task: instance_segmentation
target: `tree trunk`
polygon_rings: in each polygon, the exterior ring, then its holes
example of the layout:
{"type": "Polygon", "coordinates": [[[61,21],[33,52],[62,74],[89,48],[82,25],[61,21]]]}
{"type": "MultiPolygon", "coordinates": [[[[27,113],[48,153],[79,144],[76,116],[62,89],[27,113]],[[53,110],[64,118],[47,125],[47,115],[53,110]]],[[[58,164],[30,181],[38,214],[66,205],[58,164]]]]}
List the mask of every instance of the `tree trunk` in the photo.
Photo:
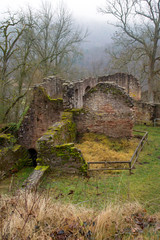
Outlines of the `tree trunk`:
{"type": "Polygon", "coordinates": [[[148,82],[148,102],[150,103],[154,103],[154,94],[153,89],[154,79],[154,75],[152,69],[149,75],[148,82]]]}

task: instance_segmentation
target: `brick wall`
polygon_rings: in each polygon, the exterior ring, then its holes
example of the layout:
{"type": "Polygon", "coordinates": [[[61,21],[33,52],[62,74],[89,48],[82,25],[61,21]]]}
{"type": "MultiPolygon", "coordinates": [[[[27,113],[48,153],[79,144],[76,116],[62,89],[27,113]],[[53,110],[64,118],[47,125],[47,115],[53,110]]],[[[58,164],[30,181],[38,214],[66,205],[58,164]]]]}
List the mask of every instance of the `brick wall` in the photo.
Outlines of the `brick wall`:
{"type": "Polygon", "coordinates": [[[50,126],[56,122],[60,119],[61,112],[63,109],[63,103],[62,99],[51,99],[47,94],[45,90],[41,87],[35,87],[33,95],[33,99],[26,115],[25,115],[19,130],[18,135],[19,143],[29,149],[30,148],[35,148],[36,143],[37,139],[41,137],[43,134],[48,128],[50,126]]]}
{"type": "Polygon", "coordinates": [[[132,99],[127,95],[123,89],[113,84],[107,83],[98,83],[95,87],[91,89],[85,94],[83,99],[84,103],[83,112],[81,110],[79,114],[75,113],[75,120],[77,125],[77,129],[79,133],[89,132],[102,133],[107,135],[107,136],[119,138],[117,137],[131,137],[132,133],[133,121],[133,113],[132,109],[133,105],[132,99]]]}

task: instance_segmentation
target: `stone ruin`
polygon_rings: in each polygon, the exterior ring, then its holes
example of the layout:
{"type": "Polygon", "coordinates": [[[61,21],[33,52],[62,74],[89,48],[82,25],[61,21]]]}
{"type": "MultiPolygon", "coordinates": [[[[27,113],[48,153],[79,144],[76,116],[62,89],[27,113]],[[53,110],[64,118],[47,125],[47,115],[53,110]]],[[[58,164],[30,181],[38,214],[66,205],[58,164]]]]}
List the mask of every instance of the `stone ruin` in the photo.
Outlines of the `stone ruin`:
{"type": "Polygon", "coordinates": [[[88,132],[102,133],[108,136],[116,138],[131,137],[134,123],[148,124],[152,124],[154,118],[160,115],[160,106],[141,102],[141,92],[140,85],[137,79],[130,75],[119,73],[117,74],[95,78],[89,78],[73,83],[68,83],[61,79],[53,76],[44,79],[43,83],[34,87],[32,101],[19,129],[18,134],[18,144],[27,149],[32,159],[41,165],[49,165],[51,169],[60,169],[66,172],[82,172],[86,170],[86,164],[80,151],[74,145],[77,133],[81,134],[88,132]]]}
{"type": "Polygon", "coordinates": [[[130,75],[123,73],[115,73],[117,74],[107,76],[103,76],[98,78],[98,82],[112,82],[119,86],[123,87],[124,88],[126,93],[131,97],[136,100],[141,100],[141,87],[139,82],[136,78],[131,75],[130,75]]]}
{"type": "Polygon", "coordinates": [[[79,114],[75,116],[75,120],[77,128],[77,131],[81,133],[90,132],[105,134],[107,136],[117,138],[132,137],[132,130],[134,121],[133,114],[133,102],[131,98],[125,92],[122,88],[116,85],[109,83],[104,82],[100,82],[93,88],[86,92],[83,98],[83,110],[79,114]]]}
{"type": "MultiPolygon", "coordinates": [[[[114,83],[114,75],[111,77],[110,75],[111,82],[107,80],[105,83],[104,78],[106,77],[92,78],[85,79],[75,83],[65,83],[60,79],[53,77],[46,78],[43,83],[35,87],[33,91],[33,98],[28,111],[24,118],[18,134],[20,144],[29,149],[32,148],[36,148],[36,142],[47,130],[51,126],[60,121],[63,112],[70,111],[73,113],[73,118],[79,132],[89,131],[105,134],[112,137],[130,137],[132,134],[132,127],[134,122],[133,105],[133,99],[126,93],[126,89],[115,84],[117,80],[117,75],[115,75],[116,80],[114,83]],[[115,131],[110,129],[116,126],[115,131]],[[101,78],[103,82],[100,82],[101,78]]],[[[139,96],[139,86],[138,81],[134,82],[134,78],[130,76],[128,78],[123,75],[125,83],[127,81],[131,81],[135,92],[137,87],[137,91],[139,96]]],[[[124,86],[123,81],[121,81],[121,85],[124,86]]],[[[137,99],[138,96],[134,95],[137,99]]],[[[121,77],[120,73],[118,76],[121,77]]]]}

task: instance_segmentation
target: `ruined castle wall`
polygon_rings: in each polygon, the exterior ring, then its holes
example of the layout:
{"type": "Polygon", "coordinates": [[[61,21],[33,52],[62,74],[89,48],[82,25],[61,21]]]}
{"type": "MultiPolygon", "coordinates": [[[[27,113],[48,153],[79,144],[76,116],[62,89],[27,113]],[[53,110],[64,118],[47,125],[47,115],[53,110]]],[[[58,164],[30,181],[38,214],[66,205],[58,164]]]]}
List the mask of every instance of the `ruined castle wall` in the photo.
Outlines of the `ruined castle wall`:
{"type": "Polygon", "coordinates": [[[155,109],[155,105],[153,104],[145,103],[141,101],[134,101],[134,107],[135,123],[137,124],[141,124],[152,125],[153,123],[153,121],[156,116],[155,109]]]}
{"type": "Polygon", "coordinates": [[[43,79],[43,83],[42,83],[39,85],[37,85],[43,87],[46,91],[48,96],[50,96],[52,98],[62,98],[62,87],[64,80],[63,80],[60,78],[53,76],[51,76],[43,79]]]}
{"type": "Polygon", "coordinates": [[[37,139],[41,137],[43,134],[48,128],[48,127],[52,125],[60,119],[61,112],[63,109],[63,103],[62,99],[52,99],[50,98],[42,87],[35,87],[33,95],[33,99],[26,115],[25,115],[19,130],[18,135],[19,143],[24,146],[28,149],[32,148],[36,148],[36,143],[37,139]]]}
{"type": "Polygon", "coordinates": [[[126,93],[134,99],[136,100],[140,100],[141,98],[141,88],[139,83],[137,79],[131,75],[126,74],[122,73],[115,73],[117,74],[107,76],[103,76],[98,78],[98,82],[112,82],[124,88],[125,88],[126,93]]]}
{"type": "Polygon", "coordinates": [[[133,113],[132,109],[133,105],[132,99],[127,95],[123,89],[113,84],[107,83],[98,83],[95,87],[91,89],[85,94],[83,99],[84,101],[84,105],[83,110],[79,114],[75,113],[75,121],[77,125],[77,129],[79,133],[89,132],[102,133],[108,136],[117,138],[120,137],[131,137],[132,133],[133,121],[133,113]]]}
{"type": "Polygon", "coordinates": [[[61,119],[62,120],[58,122],[53,125],[47,130],[42,137],[38,139],[37,144],[38,155],[37,162],[40,164],[45,165],[49,165],[51,170],[60,170],[61,172],[70,173],[78,173],[82,171],[83,170],[83,166],[85,166],[85,162],[81,153],[74,145],[75,140],[76,136],[76,127],[74,122],[73,121],[73,113],[71,112],[63,112],[61,119]]]}
{"type": "MultiPolygon", "coordinates": [[[[159,102],[160,104],[160,92],[157,88],[157,91],[154,91],[153,94],[153,99],[154,103],[158,104],[159,102]]],[[[142,100],[145,102],[149,102],[148,95],[148,91],[143,91],[142,94],[142,100]]]]}
{"type": "Polygon", "coordinates": [[[89,78],[78,82],[69,84],[63,84],[63,99],[64,107],[65,109],[78,108],[82,108],[83,106],[83,97],[86,92],[91,88],[97,84],[98,80],[99,79],[93,78],[89,78]]]}
{"type": "Polygon", "coordinates": [[[160,118],[160,104],[155,104],[155,118],[160,118]]]}

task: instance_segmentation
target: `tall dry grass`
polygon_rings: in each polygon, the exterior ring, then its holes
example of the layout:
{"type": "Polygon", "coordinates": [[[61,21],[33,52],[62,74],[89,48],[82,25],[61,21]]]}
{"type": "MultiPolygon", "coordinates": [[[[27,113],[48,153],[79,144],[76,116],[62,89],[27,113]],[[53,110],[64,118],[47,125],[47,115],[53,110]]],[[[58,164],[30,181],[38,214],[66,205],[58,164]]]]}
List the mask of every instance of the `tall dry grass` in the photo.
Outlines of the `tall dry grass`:
{"type": "Polygon", "coordinates": [[[53,203],[52,199],[45,195],[41,195],[36,192],[20,192],[15,196],[10,197],[8,196],[1,196],[0,201],[1,202],[0,209],[0,236],[2,240],[27,240],[31,239],[36,240],[46,240],[44,239],[63,240],[67,239],[74,240],[96,240],[119,239],[136,239],[136,237],[142,234],[145,228],[149,228],[152,226],[155,230],[158,219],[147,215],[146,211],[137,203],[114,206],[110,205],[101,212],[97,212],[92,209],[79,208],[74,205],[66,205],[59,203],[53,203]],[[124,236],[128,236],[129,233],[129,238],[123,238],[124,236]]]}

